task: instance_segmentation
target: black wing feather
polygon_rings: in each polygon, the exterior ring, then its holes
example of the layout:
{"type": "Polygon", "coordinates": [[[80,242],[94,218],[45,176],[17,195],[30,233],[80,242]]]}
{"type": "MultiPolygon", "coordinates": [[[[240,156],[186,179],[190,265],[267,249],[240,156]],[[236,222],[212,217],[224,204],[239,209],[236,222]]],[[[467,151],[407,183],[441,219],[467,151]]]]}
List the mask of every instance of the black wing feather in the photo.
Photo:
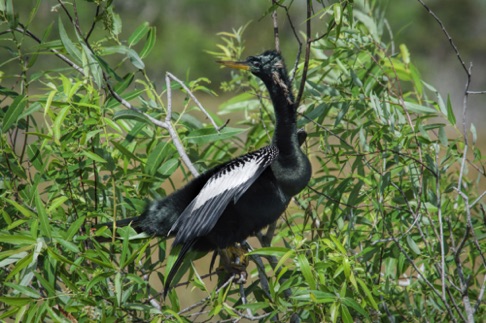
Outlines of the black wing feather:
{"type": "Polygon", "coordinates": [[[223,212],[231,201],[236,202],[256,180],[261,174],[278,156],[278,150],[275,146],[271,145],[251,153],[242,156],[236,159],[231,161],[209,179],[198,195],[188,206],[183,212],[173,226],[171,231],[177,229],[177,233],[174,245],[187,242],[207,234],[214,226],[223,212]]]}

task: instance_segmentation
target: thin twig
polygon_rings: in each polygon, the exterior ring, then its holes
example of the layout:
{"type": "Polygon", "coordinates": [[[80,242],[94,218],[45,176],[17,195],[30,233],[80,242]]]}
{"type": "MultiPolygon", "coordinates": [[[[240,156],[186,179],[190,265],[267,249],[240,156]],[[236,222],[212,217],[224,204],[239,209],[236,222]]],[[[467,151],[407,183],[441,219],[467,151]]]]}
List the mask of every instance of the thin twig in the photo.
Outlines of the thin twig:
{"type": "MultiPolygon", "coordinates": [[[[184,83],[170,72],[166,72],[166,76],[180,84],[187,93],[196,104],[199,108],[206,116],[210,121],[213,126],[218,133],[219,133],[222,128],[227,124],[225,124],[222,126],[218,126],[214,120],[207,111],[202,105],[196,97],[184,83]]],[[[169,92],[170,88],[170,83],[167,89],[169,92]]]]}
{"type": "MultiPolygon", "coordinates": [[[[280,52],[280,44],[279,35],[278,22],[277,11],[275,8],[272,13],[273,29],[274,33],[275,49],[278,52],[280,52]]],[[[277,2],[276,0],[272,0],[273,7],[274,6],[275,6],[277,2]]]]}
{"type": "Polygon", "coordinates": [[[295,105],[298,107],[301,101],[305,87],[307,76],[310,56],[311,34],[311,26],[312,4],[312,0],[308,0],[306,6],[307,10],[306,29],[306,40],[305,53],[304,64],[301,81],[295,105]]]}

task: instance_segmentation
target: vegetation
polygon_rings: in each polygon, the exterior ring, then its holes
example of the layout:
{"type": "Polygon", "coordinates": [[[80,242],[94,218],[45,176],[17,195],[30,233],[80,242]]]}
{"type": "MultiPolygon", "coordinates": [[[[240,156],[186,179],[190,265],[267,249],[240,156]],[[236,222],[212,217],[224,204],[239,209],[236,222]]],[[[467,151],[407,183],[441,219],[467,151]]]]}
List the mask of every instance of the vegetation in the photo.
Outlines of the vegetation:
{"type": "MultiPolygon", "coordinates": [[[[160,198],[181,185],[174,176],[187,177],[237,155],[269,143],[274,115],[263,84],[243,72],[223,71],[232,77],[220,87],[233,96],[220,106],[219,113],[208,112],[196,97],[213,91],[205,78],[183,80],[168,72],[160,85],[148,76],[144,61],[158,59],[150,51],[167,44],[156,44],[156,30],[146,22],[135,28],[127,38],[120,37],[123,20],[115,11],[111,1],[59,1],[51,13],[53,23],[42,33],[30,28],[41,2],[37,1],[29,15],[18,15],[11,0],[0,0],[1,43],[11,56],[2,62],[0,162],[0,318],[21,321],[192,321],[207,318],[235,321],[239,319],[318,322],[391,321],[472,321],[485,316],[484,296],[486,260],[484,256],[484,160],[478,147],[475,126],[466,126],[468,96],[480,93],[468,90],[471,73],[456,50],[465,75],[464,116],[456,117],[449,97],[443,98],[434,87],[423,80],[405,46],[384,38],[388,33],[382,9],[375,1],[342,1],[328,6],[318,3],[300,21],[284,20],[294,32],[293,44],[300,49],[296,58],[286,56],[300,104],[300,124],[310,134],[305,149],[313,161],[314,178],[276,225],[257,235],[260,244],[249,254],[254,263],[247,284],[238,284],[233,275],[216,288],[208,288],[207,269],[186,264],[187,282],[163,301],[160,288],[174,255],[166,256],[167,241],[139,239],[130,228],[117,228],[117,238],[109,229],[91,230],[94,224],[137,215],[142,211],[146,200],[160,198]],[[182,293],[201,289],[207,296],[192,304],[182,305],[182,293]],[[88,23],[79,20],[77,6],[89,6],[94,14],[88,23]],[[225,120],[227,113],[239,113],[241,121],[225,120]],[[177,96],[185,98],[179,103],[172,99],[177,96]]],[[[217,59],[240,59],[244,52],[245,28],[221,33],[221,41],[212,54],[217,59]]],[[[285,18],[295,10],[293,1],[278,1],[265,12],[285,18]]]]}

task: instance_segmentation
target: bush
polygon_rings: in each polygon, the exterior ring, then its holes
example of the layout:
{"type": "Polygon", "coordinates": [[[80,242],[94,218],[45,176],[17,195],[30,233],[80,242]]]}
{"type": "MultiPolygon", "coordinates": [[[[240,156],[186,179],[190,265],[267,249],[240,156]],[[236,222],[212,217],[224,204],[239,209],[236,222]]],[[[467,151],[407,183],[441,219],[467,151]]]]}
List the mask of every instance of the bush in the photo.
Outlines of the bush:
{"type": "MultiPolygon", "coordinates": [[[[204,291],[208,295],[192,305],[181,306],[181,289],[171,292],[168,300],[161,300],[158,284],[166,277],[166,263],[174,260],[172,255],[166,258],[166,240],[139,239],[130,227],[117,229],[118,239],[108,229],[90,230],[96,223],[140,215],[147,199],[156,199],[182,184],[173,182],[175,173],[185,177],[268,143],[272,129],[273,111],[262,83],[246,74],[231,72],[231,80],[221,85],[234,96],[220,106],[219,114],[240,113],[245,121],[226,124],[217,114],[205,111],[193,93],[213,93],[206,78],[182,81],[169,72],[161,85],[148,77],[144,62],[157,41],[155,28],[144,22],[126,39],[119,38],[123,18],[116,14],[110,1],[82,1],[96,12],[91,25],[80,24],[75,2],[59,2],[51,16],[59,19],[39,36],[28,26],[36,19],[39,1],[28,16],[18,16],[10,0],[0,2],[1,40],[11,57],[2,63],[3,79],[11,85],[2,87],[0,188],[1,222],[0,241],[1,318],[22,321],[116,321],[121,320],[190,321],[204,316],[221,320],[335,321],[472,321],[485,315],[483,300],[486,262],[484,255],[484,192],[478,194],[485,172],[473,124],[467,131],[464,120],[457,120],[449,98],[443,98],[433,86],[425,82],[413,64],[405,44],[396,45],[383,37],[386,26],[380,7],[373,1],[340,2],[309,13],[303,36],[296,31],[292,44],[300,44],[297,59],[286,58],[300,103],[299,127],[305,127],[309,135],[305,149],[313,161],[314,175],[310,183],[276,225],[257,235],[262,246],[249,253],[256,264],[247,285],[239,285],[232,277],[218,288],[209,288],[196,267],[186,263],[190,288],[204,291]],[[181,104],[172,103],[173,94],[185,98],[181,104]],[[204,122],[197,115],[199,109],[207,114],[204,122]],[[99,243],[100,238],[110,239],[110,243],[99,243]]],[[[211,52],[218,59],[241,58],[245,27],[221,34],[220,52],[211,52]]],[[[292,1],[270,7],[267,14],[293,12],[292,1]]],[[[469,93],[466,87],[464,111],[469,93]]]]}

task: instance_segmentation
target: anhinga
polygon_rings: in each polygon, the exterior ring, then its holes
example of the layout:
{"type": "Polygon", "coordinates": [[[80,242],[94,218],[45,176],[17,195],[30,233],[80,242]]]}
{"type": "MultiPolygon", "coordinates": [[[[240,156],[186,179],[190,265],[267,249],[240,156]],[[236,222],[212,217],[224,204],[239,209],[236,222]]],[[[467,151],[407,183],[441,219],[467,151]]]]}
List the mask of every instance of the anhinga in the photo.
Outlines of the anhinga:
{"type": "Polygon", "coordinates": [[[277,51],[266,51],[260,55],[248,57],[244,62],[223,61],[219,62],[228,67],[248,70],[263,81],[269,92],[275,110],[276,122],[272,144],[213,168],[195,178],[182,188],[163,199],[150,203],[142,215],[134,218],[117,221],[117,226],[121,226],[131,224],[136,230],[150,235],[166,237],[170,235],[176,236],[172,247],[181,245],[180,253],[166,280],[164,295],[168,292],[172,281],[187,252],[191,250],[206,251],[223,249],[243,240],[277,220],[287,207],[292,197],[299,193],[307,184],[311,176],[311,166],[309,160],[299,147],[305,139],[305,132],[298,132],[296,120],[296,106],[291,86],[282,57],[277,51]]]}

